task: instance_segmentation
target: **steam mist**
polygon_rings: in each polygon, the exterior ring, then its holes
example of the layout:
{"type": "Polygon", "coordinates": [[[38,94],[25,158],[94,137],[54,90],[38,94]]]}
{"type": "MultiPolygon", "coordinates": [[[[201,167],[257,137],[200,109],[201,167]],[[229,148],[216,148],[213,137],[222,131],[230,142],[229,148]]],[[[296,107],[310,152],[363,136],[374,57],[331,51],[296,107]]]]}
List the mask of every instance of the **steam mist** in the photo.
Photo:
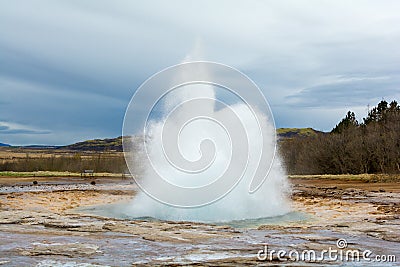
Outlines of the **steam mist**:
{"type": "MultiPolygon", "coordinates": [[[[135,175],[148,188],[157,188],[158,184],[154,181],[155,171],[169,183],[186,188],[192,188],[204,186],[214,182],[224,173],[230,170],[238,181],[222,198],[203,206],[187,208],[168,205],[154,199],[144,192],[140,190],[130,204],[126,206],[122,212],[131,217],[151,217],[167,220],[175,220],[208,221],[217,222],[278,216],[290,212],[287,198],[288,184],[279,156],[274,154],[276,142],[275,137],[275,127],[272,119],[256,108],[252,109],[238,96],[231,95],[224,89],[210,84],[189,84],[176,88],[161,98],[155,106],[146,127],[145,144],[135,150],[139,161],[135,164],[140,166],[143,170],[135,175]],[[205,166],[201,171],[193,172],[183,171],[173,163],[166,155],[166,150],[172,151],[167,145],[176,145],[177,149],[171,157],[181,156],[189,163],[199,163],[205,166]],[[249,193],[249,188],[258,167],[270,169],[268,176],[262,185],[253,193],[249,193]],[[201,117],[182,123],[183,118],[189,113],[199,108],[204,114],[208,114],[213,120],[201,117]],[[232,116],[239,118],[239,122],[246,133],[246,139],[237,141],[233,140],[239,129],[235,124],[232,116]],[[167,134],[176,136],[177,144],[168,144],[163,139],[167,134]],[[260,149],[267,151],[269,156],[268,160],[260,161],[260,149]],[[240,169],[241,162],[247,161],[247,167],[240,169]],[[151,157],[151,162],[143,160],[146,156],[151,157]],[[205,141],[211,142],[209,147],[205,141]]],[[[199,69],[199,71],[212,75],[207,69],[199,69]]],[[[186,73],[179,73],[176,75],[186,75],[186,73]]],[[[177,195],[176,198],[185,197],[177,195]]]]}

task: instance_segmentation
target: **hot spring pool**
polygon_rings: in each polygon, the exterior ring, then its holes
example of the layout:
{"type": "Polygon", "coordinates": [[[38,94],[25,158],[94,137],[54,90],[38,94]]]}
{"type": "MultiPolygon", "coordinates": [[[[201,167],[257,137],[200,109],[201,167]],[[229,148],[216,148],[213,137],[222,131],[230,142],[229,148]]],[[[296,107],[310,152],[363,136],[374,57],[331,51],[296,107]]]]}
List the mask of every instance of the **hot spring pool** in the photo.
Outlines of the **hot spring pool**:
{"type": "MultiPolygon", "coordinates": [[[[299,222],[313,220],[313,217],[309,214],[301,212],[296,211],[292,211],[283,215],[271,217],[248,219],[228,221],[200,221],[196,220],[196,222],[200,222],[221,225],[227,225],[236,228],[256,228],[262,225],[283,225],[295,222],[299,222]]],[[[94,215],[104,217],[120,219],[133,220],[160,221],[162,220],[156,218],[150,217],[134,217],[128,213],[124,212],[125,203],[116,203],[118,204],[96,205],[98,206],[81,207],[74,210],[80,213],[90,215],[94,215]]]]}

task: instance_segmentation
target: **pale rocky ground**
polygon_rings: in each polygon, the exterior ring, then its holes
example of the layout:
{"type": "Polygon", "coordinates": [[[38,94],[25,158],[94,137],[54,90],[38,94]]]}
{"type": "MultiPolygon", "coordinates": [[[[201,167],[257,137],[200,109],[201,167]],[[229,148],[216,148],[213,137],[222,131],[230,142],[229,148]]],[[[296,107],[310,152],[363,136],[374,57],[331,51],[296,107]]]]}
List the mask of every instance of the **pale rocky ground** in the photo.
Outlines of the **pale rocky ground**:
{"type": "Polygon", "coordinates": [[[119,179],[97,180],[96,186],[83,179],[69,179],[67,184],[54,179],[47,183],[42,179],[35,187],[28,178],[22,182],[15,178],[11,178],[0,186],[0,266],[134,266],[146,265],[223,266],[242,265],[279,266],[283,265],[296,266],[354,265],[363,266],[400,266],[400,187],[398,183],[372,184],[353,182],[323,181],[300,179],[292,179],[293,187],[293,210],[300,214],[305,215],[303,219],[265,224],[244,228],[236,228],[231,225],[219,225],[190,222],[184,222],[133,220],[110,218],[81,213],[78,209],[95,205],[128,201],[133,198],[136,188],[132,181],[119,179]],[[375,254],[396,255],[397,262],[389,263],[351,262],[331,261],[327,258],[318,262],[302,261],[298,262],[274,257],[263,262],[257,259],[257,254],[267,243],[269,249],[297,250],[312,249],[319,251],[330,248],[337,249],[336,240],[344,237],[348,243],[347,249],[370,250],[375,254]]]}

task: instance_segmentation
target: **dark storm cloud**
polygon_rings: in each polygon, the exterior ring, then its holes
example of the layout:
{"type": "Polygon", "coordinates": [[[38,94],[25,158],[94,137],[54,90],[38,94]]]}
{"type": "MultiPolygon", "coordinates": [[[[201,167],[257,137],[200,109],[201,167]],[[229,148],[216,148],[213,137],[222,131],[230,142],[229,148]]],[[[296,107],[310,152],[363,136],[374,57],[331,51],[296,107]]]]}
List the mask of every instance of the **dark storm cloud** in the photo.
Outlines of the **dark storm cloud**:
{"type": "Polygon", "coordinates": [[[0,1],[0,122],[8,122],[10,129],[0,131],[0,142],[15,144],[65,144],[85,139],[120,136],[125,108],[136,88],[151,75],[164,68],[182,61],[196,45],[204,51],[202,59],[224,63],[237,68],[256,81],[270,102],[278,127],[313,127],[327,131],[334,126],[347,109],[360,109],[368,104],[373,105],[382,98],[400,98],[399,82],[400,54],[397,47],[400,40],[399,1],[248,1],[244,2],[218,1],[89,1],[24,1],[0,1]]]}
{"type": "Polygon", "coordinates": [[[389,99],[397,93],[399,93],[400,78],[382,77],[370,77],[356,77],[338,78],[336,82],[309,87],[302,90],[296,94],[287,96],[288,104],[299,107],[325,107],[329,108],[346,107],[350,103],[355,106],[361,106],[374,103],[377,99],[385,98],[389,99]]]}

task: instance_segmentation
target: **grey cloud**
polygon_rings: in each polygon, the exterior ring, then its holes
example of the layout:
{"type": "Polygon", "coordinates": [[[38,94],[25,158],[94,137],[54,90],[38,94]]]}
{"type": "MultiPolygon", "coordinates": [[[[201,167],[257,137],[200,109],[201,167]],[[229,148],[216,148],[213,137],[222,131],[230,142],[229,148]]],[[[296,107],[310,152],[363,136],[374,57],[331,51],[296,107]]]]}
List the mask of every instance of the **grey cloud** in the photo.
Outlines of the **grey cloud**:
{"type": "Polygon", "coordinates": [[[32,135],[40,134],[38,135],[45,134],[51,134],[51,131],[45,130],[40,130],[26,127],[22,125],[13,123],[4,122],[0,122],[0,136],[4,134],[8,134],[6,135],[13,134],[26,134],[32,135]]]}
{"type": "Polygon", "coordinates": [[[53,132],[49,131],[38,131],[34,130],[18,129],[11,129],[7,130],[0,130],[0,134],[36,134],[50,134],[53,132]]]}
{"type": "Polygon", "coordinates": [[[14,121],[26,125],[33,123],[39,129],[48,129],[48,134],[5,134],[0,131],[0,142],[24,144],[34,143],[51,144],[62,144],[92,138],[120,136],[124,112],[131,96],[139,85],[150,76],[161,69],[180,62],[199,39],[204,49],[204,60],[217,61],[237,68],[256,81],[270,102],[279,127],[301,126],[328,129],[342,116],[343,107],[373,104],[382,97],[392,98],[400,97],[399,84],[400,55],[397,48],[400,41],[400,16],[398,12],[400,5],[399,1],[354,1],[350,3],[333,1],[307,1],[250,1],[244,2],[218,1],[187,2],[177,1],[118,1],[118,4],[108,1],[38,1],[32,0],[21,5],[16,1],[3,2],[0,11],[0,106],[0,121],[14,121]],[[389,77],[381,80],[369,79],[375,77],[389,77]],[[312,120],[307,117],[315,110],[312,120]],[[365,79],[348,79],[360,76],[365,79]]]}
{"type": "Polygon", "coordinates": [[[287,96],[286,98],[289,105],[300,107],[325,107],[329,108],[350,106],[349,105],[357,106],[365,106],[368,104],[373,104],[383,98],[389,98],[394,96],[400,92],[399,84],[400,80],[400,77],[359,77],[343,76],[346,78],[340,78],[338,82],[324,84],[306,88],[302,90],[298,93],[287,96]]]}

